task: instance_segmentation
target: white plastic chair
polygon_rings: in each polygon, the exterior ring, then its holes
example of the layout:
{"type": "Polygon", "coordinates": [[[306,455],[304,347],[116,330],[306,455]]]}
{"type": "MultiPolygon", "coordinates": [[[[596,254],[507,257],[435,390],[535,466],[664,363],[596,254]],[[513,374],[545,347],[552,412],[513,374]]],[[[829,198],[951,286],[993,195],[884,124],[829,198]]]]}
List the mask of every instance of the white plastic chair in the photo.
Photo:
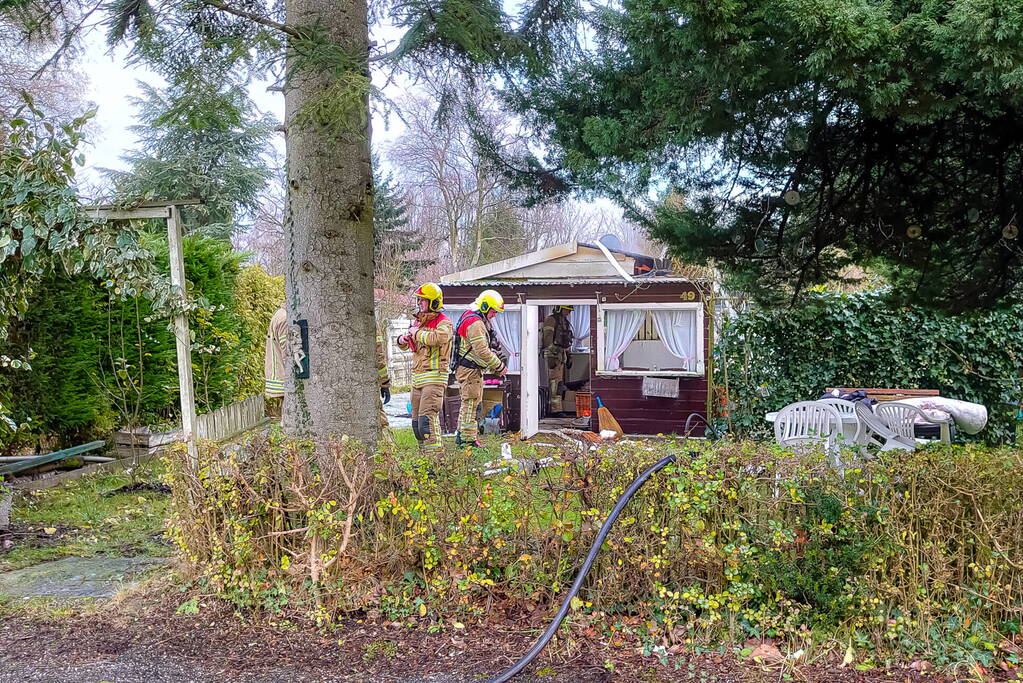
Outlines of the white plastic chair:
{"type": "Polygon", "coordinates": [[[882,452],[896,449],[913,451],[916,447],[916,441],[911,437],[907,438],[896,432],[868,407],[857,401],[854,408],[857,416],[864,429],[864,445],[874,444],[879,446],[882,452]]]}
{"type": "Polygon", "coordinates": [[[915,439],[915,426],[918,418],[930,423],[940,425],[940,441],[946,444],[950,443],[950,430],[951,418],[944,420],[936,420],[931,418],[921,409],[914,405],[894,401],[879,404],[875,410],[876,415],[882,420],[896,433],[900,436],[906,438],[913,443],[929,443],[934,440],[915,439]]]}
{"type": "MultiPolygon", "coordinates": [[[[856,415],[855,406],[856,402],[835,398],[829,398],[825,399],[820,399],[816,402],[834,407],[839,414],[843,419],[847,414],[856,418],[856,430],[852,440],[841,445],[851,446],[866,445],[866,431],[863,424],[856,415]]],[[[845,434],[844,427],[840,429],[840,433],[845,434]]]]}
{"type": "Polygon", "coordinates": [[[834,454],[837,450],[837,437],[841,433],[842,423],[841,417],[835,408],[816,401],[805,401],[787,405],[778,412],[774,422],[775,437],[778,444],[782,446],[795,446],[807,444],[822,444],[828,452],[834,454]]]}

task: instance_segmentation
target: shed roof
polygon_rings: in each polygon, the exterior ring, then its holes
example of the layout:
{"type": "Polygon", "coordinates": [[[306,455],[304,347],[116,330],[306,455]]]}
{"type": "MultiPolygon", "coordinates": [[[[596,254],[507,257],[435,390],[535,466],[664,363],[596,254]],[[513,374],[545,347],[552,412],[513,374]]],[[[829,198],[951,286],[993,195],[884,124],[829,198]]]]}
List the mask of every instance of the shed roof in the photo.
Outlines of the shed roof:
{"type": "Polygon", "coordinates": [[[598,245],[572,241],[568,243],[542,249],[537,251],[449,274],[440,279],[443,284],[476,284],[497,282],[566,284],[587,282],[622,281],[619,269],[631,275],[650,277],[655,273],[664,270],[664,264],[654,257],[621,250],[609,250],[610,259],[598,245]]]}
{"type": "Polygon", "coordinates": [[[648,284],[682,284],[695,282],[687,278],[674,277],[650,276],[652,277],[636,277],[634,283],[628,283],[620,278],[564,279],[529,279],[487,280],[443,281],[443,286],[469,286],[478,287],[519,286],[523,285],[540,286],[589,285],[627,285],[642,286],[648,284]]]}

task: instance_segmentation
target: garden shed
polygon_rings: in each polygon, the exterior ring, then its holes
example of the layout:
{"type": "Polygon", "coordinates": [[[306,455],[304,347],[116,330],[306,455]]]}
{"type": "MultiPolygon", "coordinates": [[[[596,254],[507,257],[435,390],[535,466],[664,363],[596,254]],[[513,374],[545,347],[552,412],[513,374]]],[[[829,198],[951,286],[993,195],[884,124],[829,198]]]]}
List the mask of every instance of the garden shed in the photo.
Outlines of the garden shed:
{"type": "MultiPolygon", "coordinates": [[[[682,433],[687,416],[695,412],[705,414],[709,403],[710,343],[711,283],[678,276],[666,260],[597,243],[572,242],[448,275],[442,278],[446,314],[455,321],[483,289],[495,289],[503,295],[507,309],[494,323],[500,341],[510,355],[508,375],[502,383],[490,387],[484,405],[499,401],[504,405],[506,428],[518,430],[525,439],[543,429],[570,426],[547,416],[547,371],[541,351],[541,328],[547,315],[558,305],[574,306],[570,319],[574,340],[565,382],[572,390],[565,395],[565,410],[571,413],[578,403],[580,408],[570,425],[597,431],[596,403],[586,421],[583,397],[601,397],[629,435],[682,433]]],[[[457,391],[451,388],[445,410],[451,427],[457,404],[457,391]]]]}

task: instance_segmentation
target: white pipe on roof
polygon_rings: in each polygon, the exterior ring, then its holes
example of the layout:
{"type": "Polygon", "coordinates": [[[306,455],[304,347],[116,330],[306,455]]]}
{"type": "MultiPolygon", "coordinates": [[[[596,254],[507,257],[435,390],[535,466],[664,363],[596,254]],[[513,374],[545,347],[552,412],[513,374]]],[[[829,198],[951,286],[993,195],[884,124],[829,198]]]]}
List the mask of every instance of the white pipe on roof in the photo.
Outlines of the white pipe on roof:
{"type": "Polygon", "coordinates": [[[635,279],[622,268],[615,259],[607,247],[599,240],[597,240],[596,245],[602,252],[608,261],[627,282],[634,283],[635,279]]]}

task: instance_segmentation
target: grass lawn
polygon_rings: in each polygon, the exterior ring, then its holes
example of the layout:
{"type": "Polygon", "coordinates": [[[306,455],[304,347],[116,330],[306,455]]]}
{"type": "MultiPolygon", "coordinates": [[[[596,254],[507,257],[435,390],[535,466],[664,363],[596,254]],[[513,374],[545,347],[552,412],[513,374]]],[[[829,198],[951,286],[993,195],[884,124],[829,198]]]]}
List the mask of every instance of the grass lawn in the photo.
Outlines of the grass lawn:
{"type": "MultiPolygon", "coordinates": [[[[16,492],[14,501],[11,532],[1,538],[14,543],[9,548],[0,543],[0,571],[8,571],[67,556],[169,556],[174,550],[162,537],[170,498],[166,493],[150,490],[111,493],[134,483],[125,472],[87,476],[50,489],[16,492]]],[[[482,462],[499,459],[501,437],[486,434],[482,439],[489,449],[475,454],[482,462]]],[[[153,483],[160,481],[163,471],[162,461],[154,460],[143,467],[137,481],[153,483]]],[[[411,429],[394,430],[395,441],[401,449],[414,452],[417,446],[411,429]]],[[[537,454],[533,445],[514,443],[513,452],[516,457],[536,458],[537,454]]],[[[445,439],[446,448],[455,448],[450,439],[445,439]]]]}
{"type": "MultiPolygon", "coordinates": [[[[166,493],[150,490],[111,493],[134,483],[124,471],[111,474],[87,476],[50,489],[16,492],[12,512],[12,530],[6,535],[0,533],[0,571],[8,571],[67,556],[170,556],[174,549],[162,537],[170,498],[166,493]],[[14,543],[7,548],[5,540],[14,543]]],[[[500,459],[500,445],[505,438],[495,435],[480,435],[488,450],[474,453],[481,463],[500,459]]],[[[136,481],[154,483],[160,481],[163,471],[162,461],[154,460],[143,467],[136,481]]],[[[410,428],[393,431],[398,447],[411,453],[416,451],[416,442],[410,428]]],[[[543,456],[532,444],[513,442],[512,449],[514,457],[531,459],[543,456]]],[[[455,449],[452,439],[446,438],[445,447],[455,449]]]]}
{"type": "MultiPolygon", "coordinates": [[[[116,493],[112,492],[132,484],[131,477],[123,472],[87,476],[50,489],[17,492],[13,503],[11,532],[0,536],[14,544],[7,548],[0,546],[0,571],[8,571],[67,556],[168,556],[173,550],[162,538],[169,501],[169,494],[149,489],[116,493]]],[[[141,467],[137,482],[159,483],[163,468],[158,459],[141,467]]]]}
{"type": "MultiPolygon", "coordinates": [[[[481,462],[500,459],[502,442],[510,442],[512,446],[512,455],[517,458],[532,458],[543,457],[533,443],[517,441],[509,434],[498,435],[480,433],[479,439],[487,449],[475,452],[481,462]]],[[[397,446],[400,450],[412,453],[417,449],[417,444],[411,428],[397,429],[391,429],[397,446]]],[[[443,439],[446,450],[452,450],[456,448],[453,437],[448,436],[443,439]]]]}

